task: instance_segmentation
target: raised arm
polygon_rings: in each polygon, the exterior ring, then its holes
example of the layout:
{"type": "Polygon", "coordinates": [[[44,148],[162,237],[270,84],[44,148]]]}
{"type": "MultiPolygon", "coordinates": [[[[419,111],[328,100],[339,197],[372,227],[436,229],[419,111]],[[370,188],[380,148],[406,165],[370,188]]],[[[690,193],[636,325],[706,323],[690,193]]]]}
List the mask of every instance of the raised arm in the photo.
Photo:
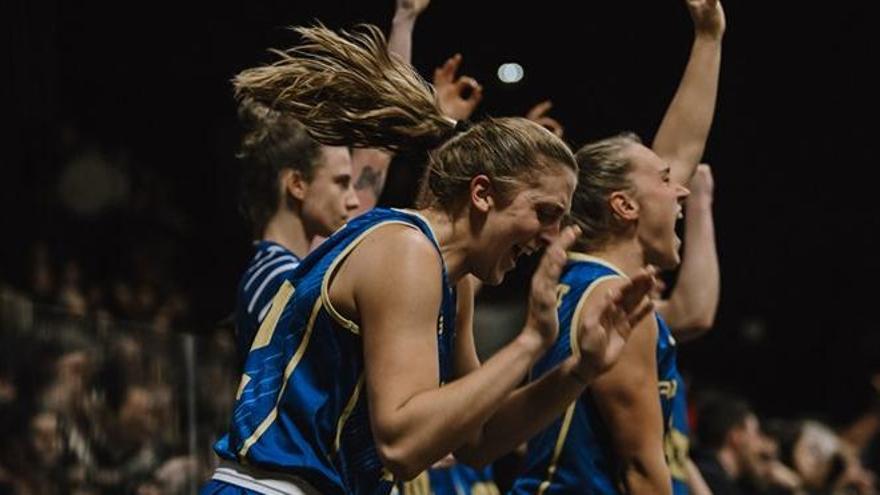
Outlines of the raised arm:
{"type": "Polygon", "coordinates": [[[663,119],[653,144],[653,150],[661,157],[669,161],[672,168],[672,179],[681,184],[686,184],[702,157],[714,114],[718,85],[721,55],[721,43],[726,24],[724,13],[719,0],[685,0],[694,23],[695,34],[689,60],[676,93],[663,119]]]}
{"type": "MultiPolygon", "coordinates": [[[[359,200],[360,206],[351,216],[355,216],[376,206],[383,190],[392,156],[388,151],[374,149],[354,148],[352,152],[352,174],[354,178],[353,185],[359,200]]],[[[412,42],[413,31],[416,21],[421,13],[429,5],[429,0],[398,0],[388,41],[388,51],[401,59],[408,64],[411,64],[412,42]]]]}
{"type": "Polygon", "coordinates": [[[691,193],[685,204],[684,250],[677,282],[668,299],[656,303],[658,309],[670,327],[676,339],[683,341],[691,340],[703,334],[711,328],[714,322],[720,295],[720,272],[715,237],[712,209],[714,182],[710,167],[702,163],[697,169],[689,185],[691,193]]]}

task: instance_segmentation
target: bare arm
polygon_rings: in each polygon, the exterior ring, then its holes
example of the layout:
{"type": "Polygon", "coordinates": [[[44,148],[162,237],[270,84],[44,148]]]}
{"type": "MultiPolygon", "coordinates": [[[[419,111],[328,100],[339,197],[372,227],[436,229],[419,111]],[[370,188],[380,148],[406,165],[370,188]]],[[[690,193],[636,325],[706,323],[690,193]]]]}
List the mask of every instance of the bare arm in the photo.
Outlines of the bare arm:
{"type": "Polygon", "coordinates": [[[612,446],[621,468],[625,492],[636,495],[647,494],[671,494],[671,475],[664,456],[663,439],[664,428],[658,395],[658,385],[656,355],[658,329],[655,318],[646,318],[640,324],[643,328],[636,330],[627,344],[617,365],[594,382],[591,392],[611,435],[612,446]]]}
{"type": "Polygon", "coordinates": [[[683,341],[691,340],[703,334],[711,328],[714,322],[720,296],[720,272],[716,247],[712,208],[714,183],[709,165],[700,164],[690,184],[691,193],[686,202],[684,237],[684,252],[677,282],[668,300],[657,303],[657,307],[661,314],[669,325],[676,339],[683,341]]]}
{"type": "MultiPolygon", "coordinates": [[[[352,175],[354,179],[354,186],[360,205],[352,216],[357,215],[375,207],[383,190],[392,155],[386,151],[375,149],[359,149],[352,149],[352,175]]],[[[419,15],[429,5],[429,0],[398,0],[396,9],[392,23],[388,47],[390,53],[394,54],[407,63],[411,63],[412,43],[412,37],[415,23],[419,15]]]]}
{"type": "Polygon", "coordinates": [[[676,93],[663,119],[653,144],[653,150],[660,156],[670,162],[672,169],[672,179],[681,184],[687,183],[697,164],[701,160],[714,114],[718,85],[721,55],[721,42],[726,25],[723,9],[719,0],[685,0],[694,22],[695,35],[688,63],[676,93]]]}
{"type": "Polygon", "coordinates": [[[511,451],[546,427],[583,393],[587,385],[614,365],[621,353],[632,329],[652,311],[653,307],[647,296],[653,286],[653,270],[646,270],[629,281],[622,280],[602,287],[589,314],[579,320],[576,329],[561,329],[571,332],[572,354],[554,369],[537,380],[515,391],[499,405],[498,410],[473,441],[456,451],[456,456],[468,464],[481,466],[511,451]]]}
{"type": "Polygon", "coordinates": [[[691,494],[696,495],[713,495],[711,490],[699,470],[689,457],[686,461],[686,467],[688,478],[687,484],[691,494]]]}
{"type": "Polygon", "coordinates": [[[442,387],[438,386],[436,322],[441,296],[438,280],[440,276],[440,261],[436,252],[424,236],[406,227],[396,227],[382,236],[370,236],[353,252],[334,282],[341,287],[351,284],[354,303],[360,316],[366,366],[366,383],[370,401],[370,418],[379,454],[388,469],[400,479],[411,478],[472,438],[492,416],[506,397],[518,386],[539,356],[556,337],[555,286],[565,260],[564,249],[574,241],[574,231],[568,228],[556,243],[550,246],[535,277],[527,324],[518,337],[475,371],[442,387]]]}

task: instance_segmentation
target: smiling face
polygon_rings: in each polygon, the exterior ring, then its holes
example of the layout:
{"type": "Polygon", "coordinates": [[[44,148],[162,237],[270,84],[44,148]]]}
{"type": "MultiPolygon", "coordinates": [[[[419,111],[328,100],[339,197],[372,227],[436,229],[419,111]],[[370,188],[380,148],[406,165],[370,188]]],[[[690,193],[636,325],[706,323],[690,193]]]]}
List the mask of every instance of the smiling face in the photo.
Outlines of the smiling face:
{"type": "Polygon", "coordinates": [[[514,188],[509,199],[499,198],[499,194],[487,188],[482,199],[480,190],[475,192],[476,209],[485,213],[472,252],[470,265],[474,274],[487,284],[500,284],[507,272],[514,268],[519,257],[524,254],[531,254],[552,241],[560,232],[562,218],[570,209],[572,195],[576,184],[575,172],[571,168],[561,165],[544,166],[544,171],[533,179],[514,188]]]}

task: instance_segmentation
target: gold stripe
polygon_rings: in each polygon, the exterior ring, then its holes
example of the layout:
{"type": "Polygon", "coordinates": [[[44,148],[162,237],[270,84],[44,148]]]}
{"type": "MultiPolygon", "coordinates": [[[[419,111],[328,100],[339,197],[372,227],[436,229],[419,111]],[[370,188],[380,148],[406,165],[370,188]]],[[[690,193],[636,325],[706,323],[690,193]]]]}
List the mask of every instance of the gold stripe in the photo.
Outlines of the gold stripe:
{"type": "Polygon", "coordinates": [[[557,468],[557,463],[562,451],[577,403],[576,399],[567,409],[563,421],[558,438],[555,446],[552,460],[548,470],[547,478],[540,485],[537,494],[543,495],[550,485],[557,468]]]}
{"type": "Polygon", "coordinates": [[[416,229],[416,226],[399,220],[388,220],[379,223],[366,230],[359,235],[340,253],[336,257],[326,272],[321,287],[321,298],[325,307],[332,318],[340,325],[355,334],[359,334],[359,328],[357,324],[341,315],[333,306],[330,300],[328,291],[330,278],[334,275],[337,267],[364,238],[378,228],[390,224],[401,224],[416,229]]]}
{"type": "MultiPolygon", "coordinates": [[[[575,399],[567,409],[557,439],[550,465],[549,465],[546,479],[539,486],[538,495],[543,495],[550,485],[555,474],[564,443],[570,429],[571,423],[578,399],[575,399]]],[[[572,354],[576,357],[580,355],[580,350],[577,344],[580,316],[586,301],[588,297],[599,284],[607,280],[620,278],[620,275],[607,275],[594,280],[591,284],[584,292],[581,296],[573,313],[569,330],[570,346],[572,354]]],[[[569,253],[570,256],[578,253],[569,253]]]]}
{"type": "Polygon", "coordinates": [[[236,394],[236,401],[240,399],[242,394],[247,385],[251,380],[250,376],[246,374],[243,374],[239,387],[236,394]]]}
{"type": "Polygon", "coordinates": [[[665,380],[658,383],[659,394],[666,397],[671,399],[677,394],[677,390],[678,386],[677,380],[673,379],[674,380],[665,380]]]}
{"type": "Polygon", "coordinates": [[[430,232],[432,237],[434,238],[435,242],[439,239],[433,229],[429,221],[426,217],[414,210],[405,209],[401,208],[390,208],[393,210],[416,217],[422,220],[430,232]]]}
{"type": "Polygon", "coordinates": [[[602,283],[608,280],[622,278],[622,275],[605,275],[594,280],[581,296],[576,307],[571,319],[569,333],[571,352],[576,357],[580,356],[580,350],[576,343],[579,337],[578,331],[581,318],[581,313],[585,304],[587,299],[596,288],[602,283]]]}
{"type": "Polygon", "coordinates": [[[337,428],[334,445],[334,453],[339,451],[341,444],[341,437],[343,426],[353,411],[358,399],[364,384],[365,376],[363,372],[362,372],[354,389],[350,398],[338,420],[337,424],[337,428]]]}
{"type": "Polygon", "coordinates": [[[251,352],[266,346],[270,343],[272,337],[276,329],[277,323],[285,307],[295,292],[293,285],[287,280],[285,280],[273,298],[270,311],[261,324],[250,349],[251,352]]]}
{"type": "Polygon", "coordinates": [[[612,263],[601,258],[577,252],[568,252],[567,255],[568,259],[576,261],[582,261],[595,263],[606,267],[612,270],[621,276],[628,278],[623,270],[612,263]]]}
{"type": "Polygon", "coordinates": [[[428,471],[424,471],[415,478],[409,481],[402,483],[404,495],[431,495],[430,480],[428,471]]]}
{"type": "Polygon", "coordinates": [[[303,356],[310,340],[315,320],[321,308],[321,300],[317,299],[313,308],[302,340],[297,350],[285,368],[284,379],[282,386],[277,396],[275,405],[272,410],[248,439],[244,443],[239,452],[239,457],[244,458],[249,450],[259,439],[271,425],[277,417],[279,405],[287,386],[290,376],[292,375],[303,356]]]}

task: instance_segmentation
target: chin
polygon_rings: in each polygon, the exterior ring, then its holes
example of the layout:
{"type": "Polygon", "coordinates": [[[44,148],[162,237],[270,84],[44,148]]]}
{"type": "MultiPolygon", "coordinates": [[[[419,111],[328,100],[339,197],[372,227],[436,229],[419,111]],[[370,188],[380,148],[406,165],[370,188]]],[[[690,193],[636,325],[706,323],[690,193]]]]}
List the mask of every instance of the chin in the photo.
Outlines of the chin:
{"type": "Polygon", "coordinates": [[[478,274],[474,273],[473,275],[477,277],[483,284],[490,286],[497,286],[501,284],[504,280],[505,276],[505,272],[499,270],[497,271],[493,271],[487,274],[478,274]]]}
{"type": "Polygon", "coordinates": [[[680,256],[677,250],[672,250],[669,252],[657,252],[650,256],[646,256],[645,260],[646,264],[651,264],[663,271],[675,269],[679,266],[681,261],[680,256]]]}

